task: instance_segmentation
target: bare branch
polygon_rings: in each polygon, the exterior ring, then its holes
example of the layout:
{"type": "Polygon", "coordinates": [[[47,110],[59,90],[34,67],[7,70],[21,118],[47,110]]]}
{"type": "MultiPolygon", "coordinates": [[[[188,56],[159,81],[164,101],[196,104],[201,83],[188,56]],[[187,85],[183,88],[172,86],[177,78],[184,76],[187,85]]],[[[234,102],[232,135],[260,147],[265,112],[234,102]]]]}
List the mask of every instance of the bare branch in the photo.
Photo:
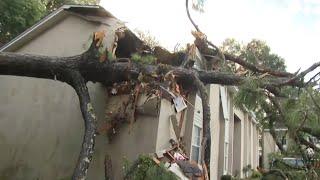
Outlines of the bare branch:
{"type": "Polygon", "coordinates": [[[197,23],[196,25],[192,18],[189,11],[189,0],[186,0],[186,4],[184,5],[186,5],[186,9],[187,15],[190,21],[198,32],[201,32],[198,26],[197,27],[197,23]]]}
{"type": "Polygon", "coordinates": [[[320,106],[315,99],[312,94],[312,91],[311,93],[308,89],[307,92],[309,96],[310,96],[312,101],[317,109],[318,110],[320,111],[320,106]]]}
{"type": "Polygon", "coordinates": [[[313,81],[311,80],[314,80],[319,74],[320,76],[320,72],[317,73],[306,82],[305,85],[307,85],[313,81]]]}
{"type": "MultiPolygon", "coordinates": [[[[295,76],[287,80],[280,84],[281,85],[287,85],[298,84],[297,80],[298,81],[299,81],[303,78],[309,73],[316,69],[316,68],[320,66],[320,62],[316,62],[318,63],[315,63],[309,67],[309,68],[295,76]]],[[[301,85],[304,86],[305,86],[305,84],[301,85]]]]}
{"type": "Polygon", "coordinates": [[[320,130],[316,130],[312,128],[308,127],[304,126],[306,127],[301,127],[299,130],[305,133],[307,133],[315,137],[320,138],[320,130]]]}
{"type": "Polygon", "coordinates": [[[257,66],[246,61],[238,57],[236,57],[228,53],[224,53],[226,60],[228,60],[236,63],[254,72],[263,73],[267,73],[274,76],[279,77],[291,77],[294,75],[292,74],[287,72],[279,71],[272,70],[271,68],[263,67],[257,67],[257,66]]]}
{"type": "Polygon", "coordinates": [[[299,135],[296,136],[299,138],[299,142],[304,145],[313,149],[318,152],[320,152],[320,149],[314,144],[308,141],[299,134],[299,135]]]}

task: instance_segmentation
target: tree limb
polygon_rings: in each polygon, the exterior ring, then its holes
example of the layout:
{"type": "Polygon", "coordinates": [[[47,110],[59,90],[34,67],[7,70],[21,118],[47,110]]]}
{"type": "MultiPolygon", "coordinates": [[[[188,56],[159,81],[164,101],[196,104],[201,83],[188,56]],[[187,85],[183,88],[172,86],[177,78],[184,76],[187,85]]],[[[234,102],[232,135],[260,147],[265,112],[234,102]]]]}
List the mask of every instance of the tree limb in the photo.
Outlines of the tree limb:
{"type": "MultiPolygon", "coordinates": [[[[207,94],[206,95],[204,84],[236,85],[237,86],[242,84],[251,77],[238,76],[227,72],[200,71],[167,65],[160,64],[154,65],[142,65],[131,61],[121,62],[116,60],[110,61],[100,62],[94,51],[96,47],[91,47],[88,51],[80,55],[68,57],[57,57],[0,52],[0,75],[9,75],[30,77],[57,80],[70,84],[76,91],[79,97],[81,111],[85,121],[85,134],[81,152],[79,157],[77,166],[73,175],[74,179],[79,179],[85,177],[92,157],[95,132],[95,118],[85,82],[90,81],[103,83],[108,86],[118,82],[129,81],[135,81],[141,73],[155,81],[159,81],[159,78],[171,70],[177,75],[177,79],[191,85],[195,85],[199,91],[203,102],[205,141],[207,143],[204,147],[210,147],[210,138],[208,134],[210,134],[209,124],[210,118],[210,109],[208,105],[207,94]]],[[[259,86],[264,89],[272,89],[275,85],[284,86],[288,86],[288,84],[278,85],[291,78],[285,78],[273,77],[265,79],[259,86]]],[[[205,153],[206,157],[203,159],[210,157],[208,148],[206,148],[205,153]]],[[[291,83],[290,86],[297,86],[301,84],[291,83]]]]}
{"type": "Polygon", "coordinates": [[[194,83],[198,90],[200,94],[201,99],[202,99],[203,119],[203,134],[202,145],[201,162],[205,162],[207,168],[211,167],[210,166],[210,156],[211,142],[210,123],[211,118],[209,100],[207,90],[203,83],[196,74],[195,72],[194,75],[194,83]]]}
{"type": "Polygon", "coordinates": [[[318,152],[320,152],[320,150],[315,144],[308,141],[299,134],[296,136],[299,138],[299,142],[302,144],[304,144],[304,145],[313,149],[318,152]]]}
{"type": "Polygon", "coordinates": [[[315,137],[320,138],[320,130],[316,130],[312,128],[304,126],[305,127],[301,127],[299,130],[303,132],[307,133],[315,137]]]}
{"type": "Polygon", "coordinates": [[[271,68],[263,67],[259,67],[244,60],[238,57],[236,57],[228,53],[224,53],[226,60],[228,60],[236,63],[254,72],[263,73],[261,74],[267,73],[274,76],[279,77],[291,77],[294,75],[292,74],[287,72],[279,71],[272,70],[271,68]]]}
{"type": "MultiPolygon", "coordinates": [[[[307,74],[311,72],[320,66],[320,62],[316,62],[307,69],[306,70],[287,80],[280,84],[281,85],[287,85],[298,84],[298,80],[299,81],[304,78],[307,74]]],[[[300,83],[301,85],[299,86],[305,86],[305,83],[300,83]]]]}
{"type": "Polygon", "coordinates": [[[92,106],[88,90],[84,79],[79,72],[75,71],[70,71],[69,76],[70,74],[70,84],[75,90],[79,98],[80,107],[84,121],[85,129],[82,145],[81,151],[72,178],[74,180],[82,180],[86,178],[88,169],[93,156],[95,142],[96,130],[96,117],[93,111],[93,106],[92,106]]]}

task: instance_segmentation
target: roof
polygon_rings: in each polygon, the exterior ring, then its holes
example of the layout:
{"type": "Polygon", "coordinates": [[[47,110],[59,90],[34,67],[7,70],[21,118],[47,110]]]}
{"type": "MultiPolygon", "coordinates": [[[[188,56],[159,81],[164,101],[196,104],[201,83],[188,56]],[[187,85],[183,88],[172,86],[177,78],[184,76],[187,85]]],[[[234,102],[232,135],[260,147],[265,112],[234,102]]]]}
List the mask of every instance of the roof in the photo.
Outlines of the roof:
{"type": "Polygon", "coordinates": [[[46,16],[35,24],[29,28],[12,40],[6,44],[1,47],[0,48],[0,52],[3,51],[9,51],[18,47],[29,41],[40,33],[47,29],[57,22],[61,20],[69,14],[74,14],[79,16],[89,21],[91,21],[101,23],[106,23],[106,18],[115,18],[110,12],[106,11],[103,7],[96,5],[63,5],[63,6],[46,16]]]}

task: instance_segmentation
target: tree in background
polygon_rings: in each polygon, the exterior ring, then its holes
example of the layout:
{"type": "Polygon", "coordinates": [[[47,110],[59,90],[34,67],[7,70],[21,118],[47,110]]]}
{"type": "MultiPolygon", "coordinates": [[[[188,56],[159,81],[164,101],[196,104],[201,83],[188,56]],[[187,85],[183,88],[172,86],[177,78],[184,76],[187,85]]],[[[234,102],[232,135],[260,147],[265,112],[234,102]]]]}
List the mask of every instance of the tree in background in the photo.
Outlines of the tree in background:
{"type": "Polygon", "coordinates": [[[7,42],[14,37],[32,25],[42,17],[46,11],[45,7],[40,0],[1,0],[0,3],[0,46],[7,42]]]}
{"type": "MultiPolygon", "coordinates": [[[[285,86],[287,87],[274,86],[271,91],[259,88],[263,81],[271,81],[268,79],[269,73],[260,74],[257,78],[256,72],[248,71],[237,66],[233,63],[229,64],[231,71],[237,74],[248,77],[255,77],[239,86],[235,98],[236,105],[240,108],[246,108],[254,112],[260,125],[264,129],[269,129],[272,136],[281,152],[279,156],[272,156],[273,160],[277,160],[281,165],[274,166],[273,168],[280,168],[286,176],[293,178],[298,174],[303,178],[318,178],[318,170],[314,165],[318,160],[320,156],[320,150],[318,142],[320,138],[320,128],[319,124],[320,120],[320,94],[318,89],[319,85],[319,73],[315,74],[305,81],[301,81],[299,86],[285,86]],[[303,165],[300,167],[291,166],[282,160],[283,157],[298,157],[302,159],[303,165]],[[290,137],[290,143],[285,149],[282,139],[290,137]],[[276,132],[276,127],[285,128],[289,129],[284,133],[276,132]]],[[[253,40],[245,45],[238,42],[233,39],[227,39],[223,44],[222,50],[226,53],[235,56],[240,57],[247,62],[254,64],[258,67],[267,67],[275,71],[285,71],[286,67],[283,59],[277,55],[270,52],[270,49],[265,42],[258,40],[253,40]]],[[[294,77],[290,80],[285,81],[281,84],[289,84],[296,79],[294,77]]]]}
{"type": "Polygon", "coordinates": [[[31,26],[41,18],[56,9],[65,4],[95,4],[97,0],[1,0],[0,3],[0,47],[19,34],[31,26]]]}

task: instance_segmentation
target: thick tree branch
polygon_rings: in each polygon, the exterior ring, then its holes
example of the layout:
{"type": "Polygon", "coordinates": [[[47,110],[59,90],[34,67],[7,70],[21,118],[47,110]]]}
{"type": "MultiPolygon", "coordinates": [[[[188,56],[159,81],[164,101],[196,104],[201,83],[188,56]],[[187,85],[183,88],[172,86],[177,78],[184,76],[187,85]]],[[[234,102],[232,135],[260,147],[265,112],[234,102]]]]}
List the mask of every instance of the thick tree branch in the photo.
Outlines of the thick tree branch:
{"type": "MultiPolygon", "coordinates": [[[[299,81],[302,81],[305,76],[309,73],[313,71],[320,66],[320,62],[317,62],[315,63],[309,67],[309,68],[295,76],[294,76],[280,84],[278,85],[294,85],[299,84],[299,81]]],[[[306,83],[301,82],[300,85],[301,87],[306,85],[304,84],[306,83]]]]}
{"type": "Polygon", "coordinates": [[[320,149],[313,143],[308,141],[299,134],[296,136],[299,138],[299,142],[304,145],[313,149],[318,152],[320,152],[320,149]]]}
{"type": "Polygon", "coordinates": [[[320,138],[320,130],[319,130],[312,128],[308,127],[304,126],[306,127],[301,127],[299,130],[303,132],[307,133],[317,138],[320,138]]]}
{"type": "Polygon", "coordinates": [[[81,59],[82,55],[70,57],[53,57],[37,55],[23,54],[14,53],[6,52],[0,52],[0,75],[8,75],[23,76],[40,78],[49,79],[56,79],[65,82],[66,80],[66,70],[76,69],[79,60],[81,59]]]}
{"type": "Polygon", "coordinates": [[[201,32],[198,26],[193,20],[190,14],[189,9],[189,0],[186,0],[186,4],[184,5],[186,5],[186,9],[187,15],[190,21],[198,32],[201,32]]]}
{"type": "MultiPolygon", "coordinates": [[[[114,83],[126,81],[135,81],[141,73],[155,81],[159,81],[159,78],[170,71],[177,75],[177,79],[187,84],[196,86],[199,91],[203,102],[204,138],[205,156],[204,158],[208,167],[208,163],[210,155],[210,131],[209,127],[210,117],[210,109],[208,103],[208,97],[205,91],[204,84],[236,85],[241,85],[251,77],[238,76],[231,73],[206,71],[199,71],[166,65],[161,64],[155,65],[143,65],[132,62],[128,59],[120,59],[113,61],[100,62],[94,51],[95,47],[91,47],[88,51],[80,55],[69,57],[56,57],[0,52],[0,75],[10,75],[49,79],[58,80],[70,84],[76,91],[79,97],[81,111],[85,121],[85,133],[82,148],[73,177],[75,179],[80,179],[85,177],[92,157],[94,143],[95,129],[95,118],[87,89],[85,83],[86,81],[100,82],[106,85],[111,85],[114,83]]],[[[266,79],[260,84],[260,88],[271,90],[276,86],[288,86],[288,84],[280,84],[292,77],[286,78],[272,77],[266,79]]],[[[299,86],[300,84],[291,83],[290,86],[294,85],[299,86]]]]}
{"type": "Polygon", "coordinates": [[[211,116],[210,111],[209,100],[206,87],[205,87],[203,83],[198,77],[195,72],[194,75],[194,84],[197,88],[200,94],[201,99],[202,99],[203,119],[203,134],[202,145],[201,162],[203,162],[205,163],[207,168],[211,167],[210,166],[210,154],[211,142],[210,123],[211,116]]]}
{"type": "Polygon", "coordinates": [[[80,107],[84,121],[85,129],[82,146],[78,161],[72,177],[73,180],[82,180],[86,178],[88,169],[93,156],[95,142],[96,130],[96,117],[94,112],[93,111],[93,106],[92,106],[88,90],[84,79],[79,72],[75,71],[71,71],[69,72],[70,78],[70,82],[68,82],[75,90],[79,98],[80,106],[80,107]]]}
{"type": "MultiPolygon", "coordinates": [[[[164,74],[170,71],[174,71],[179,74],[181,79],[187,80],[190,82],[193,70],[161,64],[155,65],[142,65],[132,62],[128,59],[126,60],[130,62],[118,62],[117,60],[110,62],[109,61],[103,62],[99,62],[98,58],[87,55],[90,53],[85,53],[77,56],[67,57],[56,57],[33,55],[2,52],[0,54],[0,75],[11,75],[32,77],[59,80],[64,82],[68,79],[64,76],[67,70],[72,70],[79,71],[83,78],[87,81],[99,82],[110,85],[116,82],[128,81],[137,78],[141,72],[146,75],[152,77],[156,71],[157,74],[164,74]]],[[[199,79],[205,84],[210,84],[233,85],[237,86],[243,84],[248,77],[239,76],[232,73],[209,71],[198,71],[199,79]]],[[[266,78],[264,82],[261,83],[261,88],[271,89],[275,86],[277,86],[290,78],[266,78]]],[[[293,83],[289,86],[299,86],[299,83],[295,84],[293,83]]],[[[287,86],[285,83],[283,86],[287,86]]]]}
{"type": "MultiPolygon", "coordinates": [[[[222,60],[228,60],[238,64],[254,72],[263,73],[261,74],[267,73],[274,76],[279,77],[290,77],[295,76],[292,74],[287,72],[279,71],[272,70],[271,68],[263,67],[259,67],[244,60],[238,57],[236,57],[228,53],[222,53],[220,49],[214,44],[205,37],[204,38],[200,40],[202,40],[205,46],[199,49],[205,48],[206,50],[207,48],[206,52],[212,52],[207,49],[209,49],[208,45],[214,48],[215,49],[222,60]]],[[[199,27],[194,21],[191,16],[189,10],[189,2],[190,1],[186,0],[186,9],[187,15],[190,21],[196,30],[197,31],[203,34],[199,27]]],[[[214,54],[213,54],[209,54],[207,55],[214,56],[214,54]]]]}
{"type": "Polygon", "coordinates": [[[228,60],[236,63],[244,67],[245,68],[250,70],[254,72],[263,73],[261,74],[267,73],[274,76],[279,77],[292,77],[293,75],[293,74],[286,72],[280,71],[276,71],[270,68],[264,67],[259,67],[244,60],[238,57],[236,57],[228,53],[224,53],[226,60],[228,60]]]}

